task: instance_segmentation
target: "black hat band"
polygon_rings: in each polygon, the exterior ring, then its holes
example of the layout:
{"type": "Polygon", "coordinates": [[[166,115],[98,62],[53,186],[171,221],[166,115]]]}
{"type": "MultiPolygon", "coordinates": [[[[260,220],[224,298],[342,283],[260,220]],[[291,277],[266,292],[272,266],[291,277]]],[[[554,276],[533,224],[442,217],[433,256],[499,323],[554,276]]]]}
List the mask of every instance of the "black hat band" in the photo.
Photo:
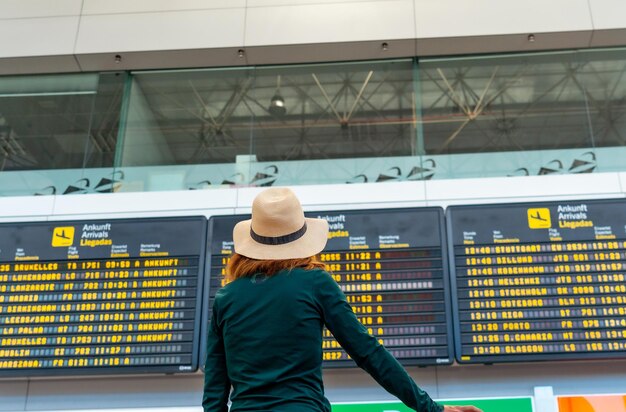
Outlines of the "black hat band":
{"type": "Polygon", "coordinates": [[[307,229],[307,225],[305,220],[304,225],[298,230],[292,233],[282,236],[275,237],[271,237],[263,236],[259,235],[253,231],[252,226],[250,229],[250,235],[252,239],[259,243],[266,245],[280,245],[289,243],[299,239],[306,233],[307,229]]]}

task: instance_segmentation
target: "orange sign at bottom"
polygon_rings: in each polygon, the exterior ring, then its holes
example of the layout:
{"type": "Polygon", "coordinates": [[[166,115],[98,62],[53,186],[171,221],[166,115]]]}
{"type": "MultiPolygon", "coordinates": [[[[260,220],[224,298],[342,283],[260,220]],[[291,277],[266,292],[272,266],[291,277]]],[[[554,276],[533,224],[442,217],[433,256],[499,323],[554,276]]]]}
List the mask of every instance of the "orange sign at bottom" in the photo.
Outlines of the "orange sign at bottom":
{"type": "Polygon", "coordinates": [[[591,395],[589,396],[576,396],[558,397],[559,412],[626,412],[626,395],[591,395]]]}

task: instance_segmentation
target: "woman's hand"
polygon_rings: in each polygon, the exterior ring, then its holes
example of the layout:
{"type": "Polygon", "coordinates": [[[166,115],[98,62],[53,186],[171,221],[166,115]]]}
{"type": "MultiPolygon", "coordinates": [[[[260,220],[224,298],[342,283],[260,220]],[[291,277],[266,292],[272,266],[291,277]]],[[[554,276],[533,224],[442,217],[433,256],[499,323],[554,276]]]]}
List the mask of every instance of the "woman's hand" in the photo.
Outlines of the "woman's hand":
{"type": "Polygon", "coordinates": [[[444,406],[444,411],[442,412],[481,412],[483,411],[473,406],[444,406]]]}

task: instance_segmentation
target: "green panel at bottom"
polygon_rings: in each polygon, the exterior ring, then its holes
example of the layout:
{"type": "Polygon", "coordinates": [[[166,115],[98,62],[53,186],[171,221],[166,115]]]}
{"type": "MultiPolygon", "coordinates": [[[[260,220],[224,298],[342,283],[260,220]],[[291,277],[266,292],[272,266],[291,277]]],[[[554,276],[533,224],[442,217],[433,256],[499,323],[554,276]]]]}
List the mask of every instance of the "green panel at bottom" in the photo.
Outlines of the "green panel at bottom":
{"type": "MultiPolygon", "coordinates": [[[[461,400],[445,401],[437,401],[445,405],[473,405],[483,410],[483,412],[533,412],[532,402],[531,398],[500,398],[496,399],[461,400]]],[[[400,402],[382,402],[380,403],[357,403],[335,404],[331,407],[333,412],[410,412],[414,411],[400,402]]]]}

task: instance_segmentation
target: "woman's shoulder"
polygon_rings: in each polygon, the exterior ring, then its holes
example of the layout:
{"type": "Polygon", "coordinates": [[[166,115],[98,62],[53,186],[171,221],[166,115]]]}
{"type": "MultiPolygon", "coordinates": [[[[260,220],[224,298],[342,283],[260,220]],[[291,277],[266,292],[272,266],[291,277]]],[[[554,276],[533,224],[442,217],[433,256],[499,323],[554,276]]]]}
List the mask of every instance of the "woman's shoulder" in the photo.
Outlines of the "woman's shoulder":
{"type": "Polygon", "coordinates": [[[230,293],[238,288],[238,283],[242,282],[241,281],[241,277],[240,279],[236,279],[227,283],[216,291],[215,299],[222,298],[226,296],[230,293]]]}
{"type": "Polygon", "coordinates": [[[332,276],[325,270],[321,268],[306,269],[300,268],[292,269],[292,273],[303,278],[308,279],[315,282],[324,282],[332,280],[332,276]]]}

